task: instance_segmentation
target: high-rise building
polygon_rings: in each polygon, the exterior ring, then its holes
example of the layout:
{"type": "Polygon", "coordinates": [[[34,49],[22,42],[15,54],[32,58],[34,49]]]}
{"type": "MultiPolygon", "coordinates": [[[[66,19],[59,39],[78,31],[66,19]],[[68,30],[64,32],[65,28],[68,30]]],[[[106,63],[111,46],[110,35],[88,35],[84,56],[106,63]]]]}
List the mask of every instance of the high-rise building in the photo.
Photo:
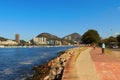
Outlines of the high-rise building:
{"type": "Polygon", "coordinates": [[[17,34],[15,36],[15,40],[19,45],[20,43],[20,36],[21,35],[17,34]]]}

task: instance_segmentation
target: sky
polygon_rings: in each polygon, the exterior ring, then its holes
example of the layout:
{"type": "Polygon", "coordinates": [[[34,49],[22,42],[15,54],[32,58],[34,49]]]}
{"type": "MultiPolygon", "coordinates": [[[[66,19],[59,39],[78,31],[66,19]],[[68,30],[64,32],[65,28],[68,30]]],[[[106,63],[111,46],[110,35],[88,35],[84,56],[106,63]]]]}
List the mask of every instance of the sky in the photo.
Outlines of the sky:
{"type": "Polygon", "coordinates": [[[82,35],[88,30],[90,29],[94,29],[98,31],[99,35],[103,38],[106,38],[110,36],[115,36],[119,34],[120,34],[120,0],[0,0],[0,36],[3,37],[11,39],[13,39],[15,38],[15,34],[20,34],[20,38],[24,40],[29,40],[35,37],[39,34],[45,32],[53,34],[60,37],[63,37],[69,34],[76,32],[82,35]]]}

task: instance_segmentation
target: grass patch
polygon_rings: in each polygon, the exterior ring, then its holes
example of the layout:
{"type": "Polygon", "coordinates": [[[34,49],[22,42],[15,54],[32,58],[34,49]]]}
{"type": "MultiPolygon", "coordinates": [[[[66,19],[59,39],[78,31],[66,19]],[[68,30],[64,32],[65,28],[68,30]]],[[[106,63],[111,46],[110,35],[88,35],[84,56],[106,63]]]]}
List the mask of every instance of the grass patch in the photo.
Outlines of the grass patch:
{"type": "Polygon", "coordinates": [[[105,49],[105,54],[107,54],[112,55],[112,51],[110,49],[106,48],[105,49]]]}
{"type": "Polygon", "coordinates": [[[105,54],[110,56],[116,58],[120,59],[120,57],[118,57],[113,53],[111,52],[113,51],[108,48],[105,49],[105,54]]]}

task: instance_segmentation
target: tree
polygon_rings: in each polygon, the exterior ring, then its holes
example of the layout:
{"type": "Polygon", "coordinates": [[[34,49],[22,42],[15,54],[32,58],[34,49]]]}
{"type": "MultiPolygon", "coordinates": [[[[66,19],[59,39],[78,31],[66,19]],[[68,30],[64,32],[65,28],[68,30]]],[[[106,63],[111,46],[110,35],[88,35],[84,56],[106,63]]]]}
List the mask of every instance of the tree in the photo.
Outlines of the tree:
{"type": "Polygon", "coordinates": [[[20,44],[18,45],[25,46],[27,42],[23,40],[20,40],[20,44]]]}
{"type": "Polygon", "coordinates": [[[117,42],[116,38],[112,36],[111,35],[108,39],[109,43],[112,42],[117,42]]]}
{"type": "Polygon", "coordinates": [[[88,31],[84,33],[82,37],[82,41],[84,44],[88,44],[97,43],[100,41],[100,37],[97,31],[95,30],[88,30],[88,31]]]}
{"type": "Polygon", "coordinates": [[[120,35],[117,35],[116,40],[117,38],[118,45],[120,48],[120,35]]]}
{"type": "Polygon", "coordinates": [[[116,38],[119,43],[120,41],[120,35],[116,35],[118,36],[116,38]]]}

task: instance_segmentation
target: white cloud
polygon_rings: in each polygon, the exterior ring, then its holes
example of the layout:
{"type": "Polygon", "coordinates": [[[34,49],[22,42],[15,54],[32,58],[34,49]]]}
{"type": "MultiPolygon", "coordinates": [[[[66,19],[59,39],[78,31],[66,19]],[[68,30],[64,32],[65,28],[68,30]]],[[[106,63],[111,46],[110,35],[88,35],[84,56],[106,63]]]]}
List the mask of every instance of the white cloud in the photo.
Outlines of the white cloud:
{"type": "Polygon", "coordinates": [[[119,35],[120,33],[118,32],[116,32],[115,35],[119,35]]]}

